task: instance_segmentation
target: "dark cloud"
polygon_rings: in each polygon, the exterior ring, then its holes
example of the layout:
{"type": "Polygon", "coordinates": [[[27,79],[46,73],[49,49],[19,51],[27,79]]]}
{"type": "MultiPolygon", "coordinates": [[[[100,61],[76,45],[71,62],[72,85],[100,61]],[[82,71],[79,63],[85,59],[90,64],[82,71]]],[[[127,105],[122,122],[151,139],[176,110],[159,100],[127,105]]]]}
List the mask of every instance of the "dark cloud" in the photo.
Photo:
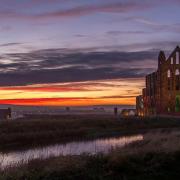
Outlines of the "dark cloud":
{"type": "Polygon", "coordinates": [[[0,44],[0,47],[4,47],[13,46],[22,45],[24,43],[6,43],[4,44],[0,44]]]}
{"type": "Polygon", "coordinates": [[[72,82],[86,81],[97,80],[114,79],[125,78],[123,79],[132,78],[142,78],[147,74],[155,70],[157,66],[157,57],[160,50],[151,50],[132,52],[127,52],[111,51],[111,48],[114,49],[115,48],[125,50],[133,48],[155,48],[164,47],[161,49],[169,49],[169,45],[170,46],[176,47],[177,42],[150,42],[146,44],[132,44],[126,47],[122,46],[113,47],[99,47],[99,49],[96,47],[84,49],[47,49],[39,50],[27,53],[23,53],[5,54],[0,57],[0,86],[8,86],[25,85],[32,84],[49,83],[72,82]],[[99,51],[103,48],[107,50],[109,51],[99,51]],[[97,50],[96,52],[93,50],[97,50]]]}
{"type": "Polygon", "coordinates": [[[114,79],[121,78],[137,78],[142,77],[148,73],[153,71],[155,66],[156,66],[157,52],[153,51],[129,52],[85,52],[67,53],[65,50],[63,54],[61,49],[51,49],[47,50],[41,50],[28,53],[14,54],[7,54],[0,58],[0,86],[9,86],[23,85],[45,83],[72,82],[86,81],[97,80],[114,79]],[[7,58],[11,62],[3,64],[7,58]],[[148,64],[154,64],[154,67],[151,65],[148,64]]]}
{"type": "Polygon", "coordinates": [[[33,53],[40,54],[74,54],[79,53],[98,52],[119,52],[119,51],[123,52],[142,51],[157,51],[154,53],[158,53],[158,51],[162,50],[167,51],[171,50],[178,45],[179,45],[179,41],[178,40],[176,41],[149,41],[147,42],[133,43],[121,45],[111,45],[97,46],[93,46],[86,48],[75,48],[71,49],[67,48],[51,49],[38,50],[33,52],[33,53]]]}
{"type": "Polygon", "coordinates": [[[0,73],[0,85],[3,86],[10,86],[23,85],[32,84],[47,83],[68,82],[73,82],[82,81],[110,79],[121,78],[135,78],[144,76],[147,72],[150,72],[154,69],[145,68],[147,69],[119,69],[118,71],[113,69],[114,68],[102,68],[88,69],[84,69],[80,67],[75,67],[71,68],[67,68],[55,70],[56,69],[50,70],[45,70],[33,71],[25,72],[17,73],[19,72],[13,73],[8,73],[4,74],[0,73]]]}

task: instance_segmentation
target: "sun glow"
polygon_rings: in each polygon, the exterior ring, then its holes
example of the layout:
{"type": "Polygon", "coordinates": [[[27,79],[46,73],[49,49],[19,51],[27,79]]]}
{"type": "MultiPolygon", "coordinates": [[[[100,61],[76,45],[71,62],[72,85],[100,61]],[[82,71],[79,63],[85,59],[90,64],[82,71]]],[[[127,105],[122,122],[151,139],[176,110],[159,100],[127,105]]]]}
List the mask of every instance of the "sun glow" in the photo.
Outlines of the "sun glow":
{"type": "Polygon", "coordinates": [[[100,105],[111,104],[129,104],[127,105],[135,104],[135,96],[140,93],[140,89],[143,85],[143,79],[131,79],[124,81],[122,78],[117,80],[95,81],[78,82],[68,83],[63,83],[43,84],[23,86],[1,87],[0,90],[0,104],[7,104],[30,105],[47,105],[51,106],[60,105],[64,106],[65,105],[78,106],[91,105],[95,105],[102,104],[100,105]]]}

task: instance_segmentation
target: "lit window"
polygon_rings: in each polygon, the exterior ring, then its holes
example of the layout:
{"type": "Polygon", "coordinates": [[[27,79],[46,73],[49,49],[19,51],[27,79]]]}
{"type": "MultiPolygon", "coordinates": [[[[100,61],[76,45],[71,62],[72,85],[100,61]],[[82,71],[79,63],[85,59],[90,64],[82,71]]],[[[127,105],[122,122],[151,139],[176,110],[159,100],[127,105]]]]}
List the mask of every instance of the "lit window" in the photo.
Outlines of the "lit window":
{"type": "Polygon", "coordinates": [[[173,64],[173,57],[171,57],[171,64],[173,64]]]}
{"type": "Polygon", "coordinates": [[[176,52],[176,64],[179,64],[179,52],[176,52]]]}
{"type": "Polygon", "coordinates": [[[176,75],[180,75],[179,69],[176,69],[175,74],[176,75]]]}
{"type": "Polygon", "coordinates": [[[171,73],[169,69],[167,72],[167,77],[170,78],[171,77],[171,73]]]}

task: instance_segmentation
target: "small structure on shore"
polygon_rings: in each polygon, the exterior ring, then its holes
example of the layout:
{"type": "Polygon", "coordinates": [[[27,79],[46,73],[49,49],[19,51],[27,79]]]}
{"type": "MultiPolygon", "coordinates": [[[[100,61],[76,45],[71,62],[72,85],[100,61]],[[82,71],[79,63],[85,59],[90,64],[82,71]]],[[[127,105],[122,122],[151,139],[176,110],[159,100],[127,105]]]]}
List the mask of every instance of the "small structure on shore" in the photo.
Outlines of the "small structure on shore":
{"type": "Polygon", "coordinates": [[[66,107],[65,109],[67,113],[68,112],[70,111],[70,107],[66,107]]]}
{"type": "Polygon", "coordinates": [[[116,107],[114,107],[114,115],[117,116],[118,114],[118,108],[116,107]]]}
{"type": "Polygon", "coordinates": [[[131,117],[136,115],[136,110],[134,109],[123,109],[121,112],[121,116],[124,117],[131,117]]]}
{"type": "Polygon", "coordinates": [[[8,109],[0,109],[0,120],[9,120],[11,117],[11,108],[6,108],[8,109]]]}

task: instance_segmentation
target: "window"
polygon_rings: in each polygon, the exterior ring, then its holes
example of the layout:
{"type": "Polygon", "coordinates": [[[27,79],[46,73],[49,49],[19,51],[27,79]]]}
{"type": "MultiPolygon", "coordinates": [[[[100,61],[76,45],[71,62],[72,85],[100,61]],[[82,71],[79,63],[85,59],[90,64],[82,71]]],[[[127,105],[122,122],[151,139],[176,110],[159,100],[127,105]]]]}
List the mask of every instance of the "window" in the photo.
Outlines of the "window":
{"type": "Polygon", "coordinates": [[[171,64],[173,64],[173,57],[171,57],[171,64]]]}
{"type": "Polygon", "coordinates": [[[171,90],[171,83],[169,78],[168,81],[168,90],[171,90]]]}
{"type": "Polygon", "coordinates": [[[175,73],[176,77],[178,75],[180,75],[179,69],[176,69],[175,73]]]}
{"type": "Polygon", "coordinates": [[[171,111],[169,106],[168,108],[168,112],[170,112],[171,111]]]}
{"type": "Polygon", "coordinates": [[[179,91],[180,89],[179,84],[176,84],[176,91],[179,91]]]}
{"type": "Polygon", "coordinates": [[[167,72],[167,77],[170,78],[171,77],[171,73],[169,69],[167,72]]]}
{"type": "Polygon", "coordinates": [[[179,91],[180,89],[180,75],[179,77],[180,74],[179,69],[176,69],[175,73],[176,77],[175,81],[176,79],[176,90],[179,91]]]}
{"type": "Polygon", "coordinates": [[[176,64],[179,64],[179,52],[176,52],[176,64]]]}
{"type": "Polygon", "coordinates": [[[176,76],[176,90],[179,91],[180,89],[179,81],[180,82],[179,76],[176,76]]]}

